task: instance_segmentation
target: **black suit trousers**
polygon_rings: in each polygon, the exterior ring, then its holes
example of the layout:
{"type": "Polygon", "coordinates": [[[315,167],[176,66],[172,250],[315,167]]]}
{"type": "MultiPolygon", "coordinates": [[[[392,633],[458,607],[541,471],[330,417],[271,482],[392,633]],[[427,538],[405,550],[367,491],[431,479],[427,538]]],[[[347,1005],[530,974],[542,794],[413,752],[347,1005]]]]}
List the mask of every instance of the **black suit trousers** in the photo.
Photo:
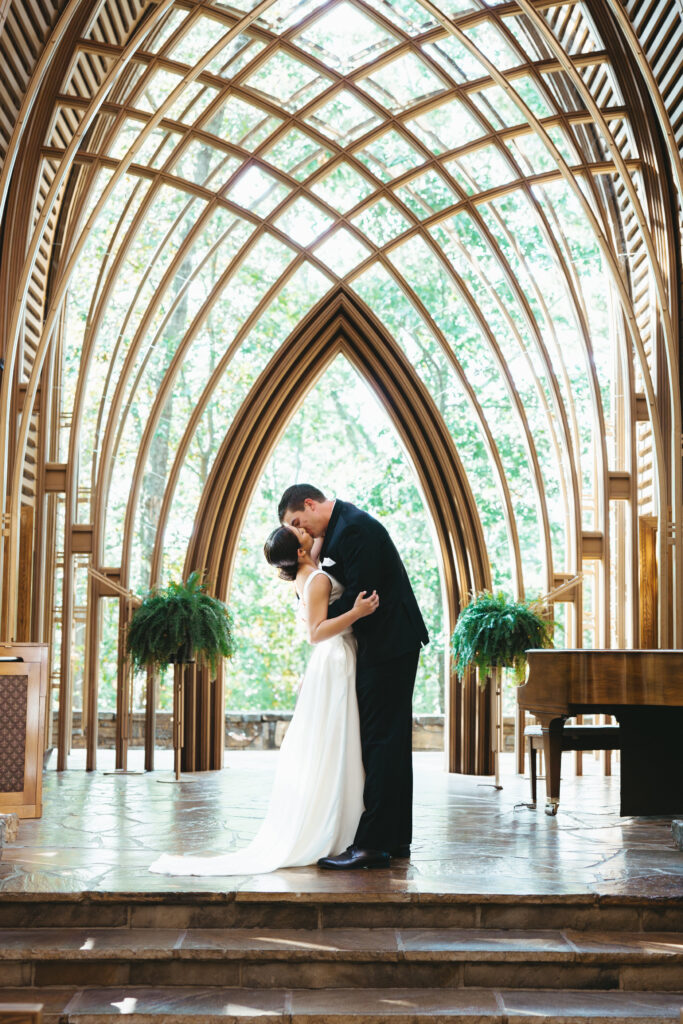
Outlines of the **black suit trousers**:
{"type": "Polygon", "coordinates": [[[389,851],[411,842],[413,782],[412,767],[412,698],[419,655],[419,650],[376,664],[367,665],[358,660],[356,683],[359,709],[362,755],[366,776],[364,790],[364,810],[353,842],[360,848],[389,851]]]}

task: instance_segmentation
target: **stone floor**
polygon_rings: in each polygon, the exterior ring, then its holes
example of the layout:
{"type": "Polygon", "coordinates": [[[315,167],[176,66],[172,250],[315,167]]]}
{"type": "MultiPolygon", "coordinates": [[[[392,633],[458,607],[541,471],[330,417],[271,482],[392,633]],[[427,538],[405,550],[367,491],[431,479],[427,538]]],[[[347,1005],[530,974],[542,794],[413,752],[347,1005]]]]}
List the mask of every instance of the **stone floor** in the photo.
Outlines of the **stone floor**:
{"type": "Polygon", "coordinates": [[[230,752],[226,770],[194,776],[178,784],[159,784],[169,773],[114,775],[103,770],[90,774],[77,770],[44,773],[44,817],[21,822],[17,841],[5,847],[0,865],[0,892],[211,892],[230,891],[276,893],[344,892],[543,895],[578,894],[665,897],[683,897],[683,854],[673,844],[670,818],[620,818],[619,813],[619,777],[603,778],[593,757],[586,757],[586,775],[574,779],[568,756],[558,817],[546,817],[541,801],[536,811],[518,805],[529,798],[529,781],[513,773],[512,755],[503,756],[502,790],[494,790],[489,779],[446,775],[441,754],[415,754],[415,833],[412,859],[382,872],[325,873],[315,868],[287,869],[264,876],[178,879],[149,874],[147,868],[160,852],[215,853],[246,843],[256,830],[265,810],[277,753],[230,752]]]}

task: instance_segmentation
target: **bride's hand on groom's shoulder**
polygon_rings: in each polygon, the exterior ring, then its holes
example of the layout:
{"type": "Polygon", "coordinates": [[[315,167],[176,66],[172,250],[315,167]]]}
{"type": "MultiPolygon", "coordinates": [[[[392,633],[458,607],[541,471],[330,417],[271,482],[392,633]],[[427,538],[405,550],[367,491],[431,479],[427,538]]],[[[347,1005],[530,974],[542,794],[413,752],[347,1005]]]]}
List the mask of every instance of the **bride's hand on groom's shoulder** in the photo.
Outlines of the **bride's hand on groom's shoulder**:
{"type": "Polygon", "coordinates": [[[367,591],[361,591],[358,595],[354,603],[353,610],[355,611],[357,618],[365,617],[375,612],[379,604],[379,597],[375,591],[366,597],[367,591]]]}

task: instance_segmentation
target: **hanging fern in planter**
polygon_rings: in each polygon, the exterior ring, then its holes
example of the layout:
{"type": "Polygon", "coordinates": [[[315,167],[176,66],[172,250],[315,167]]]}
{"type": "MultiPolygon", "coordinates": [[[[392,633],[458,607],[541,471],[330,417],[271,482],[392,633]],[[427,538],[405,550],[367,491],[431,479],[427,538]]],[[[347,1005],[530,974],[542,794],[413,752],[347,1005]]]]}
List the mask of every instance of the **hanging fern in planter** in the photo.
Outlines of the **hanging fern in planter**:
{"type": "Polygon", "coordinates": [[[135,672],[150,667],[162,669],[172,662],[191,661],[194,657],[209,664],[212,672],[216,671],[219,658],[230,658],[234,649],[229,612],[223,602],[208,594],[200,572],[195,570],[184,583],[171,582],[166,588],[154,588],[145,597],[133,615],[127,631],[126,648],[135,672]]]}
{"type": "Polygon", "coordinates": [[[475,596],[460,614],[452,638],[452,650],[457,674],[461,677],[469,666],[476,666],[479,670],[480,684],[484,687],[492,668],[497,666],[514,667],[517,683],[523,682],[526,669],[526,649],[551,647],[553,623],[546,620],[537,611],[533,602],[515,602],[509,599],[501,592],[494,594],[484,591],[475,596]]]}

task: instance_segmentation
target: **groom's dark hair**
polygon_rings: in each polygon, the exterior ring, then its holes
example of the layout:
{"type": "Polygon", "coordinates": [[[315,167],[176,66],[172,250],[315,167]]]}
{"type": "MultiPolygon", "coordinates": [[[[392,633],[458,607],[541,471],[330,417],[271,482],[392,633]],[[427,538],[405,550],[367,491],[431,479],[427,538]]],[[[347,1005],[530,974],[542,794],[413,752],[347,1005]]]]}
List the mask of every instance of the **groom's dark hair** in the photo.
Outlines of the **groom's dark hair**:
{"type": "Polygon", "coordinates": [[[295,511],[299,511],[303,509],[305,500],[309,498],[322,503],[326,498],[322,491],[314,486],[306,483],[299,483],[291,486],[286,489],[281,498],[278,507],[278,516],[281,522],[287,510],[295,511]]]}

